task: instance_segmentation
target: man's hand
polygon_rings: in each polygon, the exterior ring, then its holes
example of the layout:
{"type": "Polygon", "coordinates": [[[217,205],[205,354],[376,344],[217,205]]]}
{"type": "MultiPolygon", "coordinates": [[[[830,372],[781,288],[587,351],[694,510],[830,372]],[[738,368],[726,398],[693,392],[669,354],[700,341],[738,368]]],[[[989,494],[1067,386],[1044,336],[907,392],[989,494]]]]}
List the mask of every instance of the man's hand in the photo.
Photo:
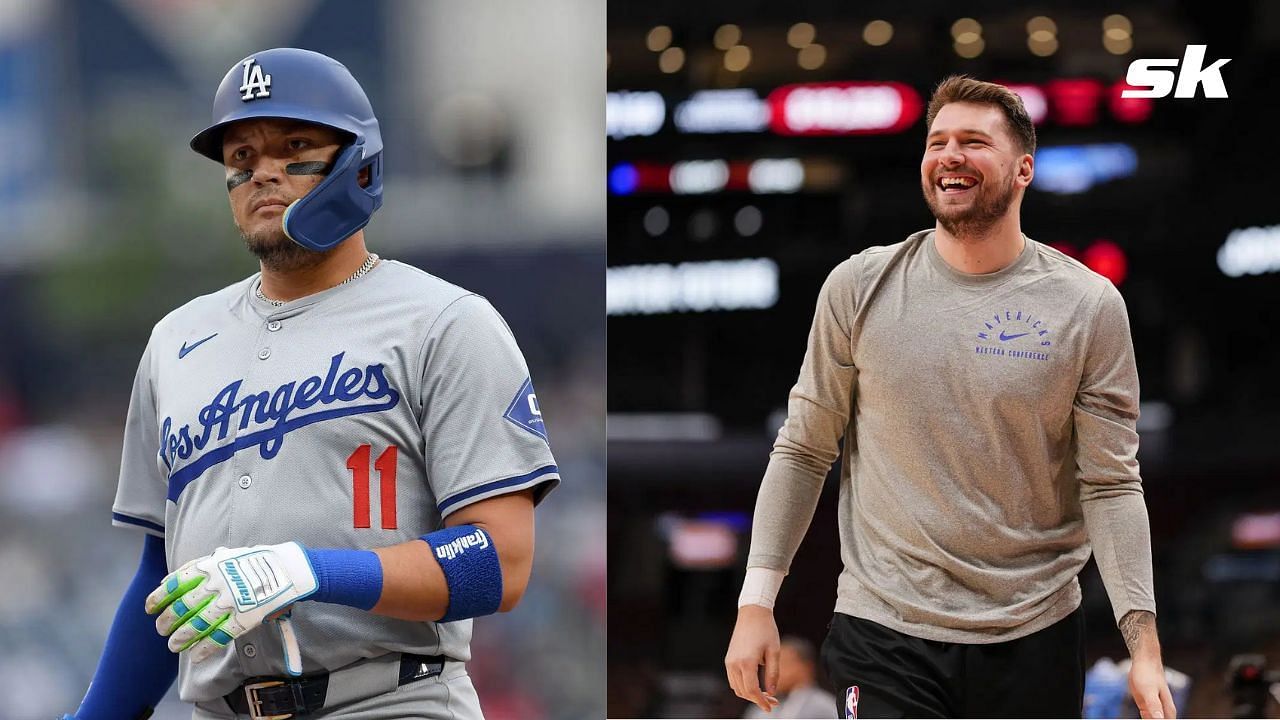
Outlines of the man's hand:
{"type": "Polygon", "coordinates": [[[1129,688],[1142,718],[1162,718],[1166,720],[1175,720],[1176,712],[1166,680],[1163,666],[1159,659],[1150,659],[1142,660],[1134,659],[1129,676],[1129,688]]]}
{"type": "Polygon", "coordinates": [[[1119,626],[1132,658],[1132,664],[1129,675],[1129,689],[1142,718],[1153,718],[1167,720],[1176,720],[1176,712],[1167,683],[1162,662],[1154,614],[1147,611],[1130,611],[1121,619],[1119,626]]]}
{"type": "Polygon", "coordinates": [[[755,704],[768,713],[780,703],[775,696],[779,674],[780,637],[771,609],[756,605],[744,605],[739,610],[736,624],[725,659],[726,670],[729,683],[736,695],[755,704]],[[765,688],[760,687],[759,668],[762,664],[765,668],[765,688]]]}
{"type": "Polygon", "coordinates": [[[301,544],[292,543],[231,549],[219,548],[211,555],[190,561],[169,576],[146,598],[145,609],[150,614],[159,614],[156,620],[157,632],[169,638],[168,647],[173,652],[189,651],[192,662],[198,662],[225,648],[234,639],[285,612],[289,605],[316,592],[317,580],[301,544]]]}

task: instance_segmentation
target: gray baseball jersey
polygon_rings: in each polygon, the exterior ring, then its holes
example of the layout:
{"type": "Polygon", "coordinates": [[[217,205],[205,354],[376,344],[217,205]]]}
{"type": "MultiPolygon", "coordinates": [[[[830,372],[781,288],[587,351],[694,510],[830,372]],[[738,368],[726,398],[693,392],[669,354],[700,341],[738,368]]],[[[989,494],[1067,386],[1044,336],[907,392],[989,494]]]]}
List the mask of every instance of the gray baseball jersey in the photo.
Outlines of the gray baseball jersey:
{"type": "MultiPolygon", "coordinates": [[[[156,324],[137,372],[129,408],[113,523],[164,537],[170,570],[218,548],[297,541],[308,547],[376,548],[404,542],[443,527],[443,518],[462,507],[498,495],[533,488],[538,502],[560,481],[527,366],[508,327],[487,300],[405,264],[385,260],[360,279],[275,307],[255,297],[258,275],[183,305],[156,324]]],[[[357,660],[395,651],[469,659],[470,621],[444,623],[400,621],[337,604],[301,602],[292,611],[305,673],[337,669],[357,660]]],[[[182,655],[179,696],[187,702],[214,700],[253,676],[285,674],[282,645],[273,624],[243,635],[220,655],[195,665],[182,655]]]]}

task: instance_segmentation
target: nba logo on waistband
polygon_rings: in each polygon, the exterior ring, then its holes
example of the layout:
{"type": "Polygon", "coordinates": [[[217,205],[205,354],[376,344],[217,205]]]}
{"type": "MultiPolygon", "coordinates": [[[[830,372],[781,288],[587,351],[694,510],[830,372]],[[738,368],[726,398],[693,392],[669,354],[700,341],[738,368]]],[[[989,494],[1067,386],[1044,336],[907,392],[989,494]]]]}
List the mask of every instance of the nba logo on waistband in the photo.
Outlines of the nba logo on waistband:
{"type": "Polygon", "coordinates": [[[859,686],[852,686],[846,689],[845,712],[845,716],[846,720],[856,720],[858,716],[859,686]]]}

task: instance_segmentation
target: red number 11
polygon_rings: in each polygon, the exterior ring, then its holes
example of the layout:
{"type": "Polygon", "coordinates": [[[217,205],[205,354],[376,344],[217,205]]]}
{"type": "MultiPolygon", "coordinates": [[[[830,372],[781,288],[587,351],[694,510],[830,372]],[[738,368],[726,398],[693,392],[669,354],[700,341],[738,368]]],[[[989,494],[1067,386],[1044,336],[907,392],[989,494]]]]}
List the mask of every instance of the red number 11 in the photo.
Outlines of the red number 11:
{"type": "MultiPolygon", "coordinates": [[[[366,444],[358,447],[348,458],[346,467],[353,472],[354,528],[370,528],[370,469],[371,445],[366,444]]],[[[378,472],[380,481],[381,525],[383,529],[397,529],[396,508],[396,475],[398,447],[391,445],[381,454],[373,465],[378,472]]]]}

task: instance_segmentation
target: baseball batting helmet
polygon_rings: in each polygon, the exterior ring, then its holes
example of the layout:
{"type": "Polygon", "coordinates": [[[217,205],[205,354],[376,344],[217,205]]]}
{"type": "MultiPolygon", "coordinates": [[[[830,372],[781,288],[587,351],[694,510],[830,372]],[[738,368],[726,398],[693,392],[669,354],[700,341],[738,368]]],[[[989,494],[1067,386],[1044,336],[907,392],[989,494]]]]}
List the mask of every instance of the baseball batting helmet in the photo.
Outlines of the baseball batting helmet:
{"type": "Polygon", "coordinates": [[[324,54],[293,48],[275,48],[247,56],[228,71],[214,96],[213,124],[192,138],[190,145],[194,151],[222,164],[222,137],[229,124],[251,118],[275,118],[300,120],[333,128],[348,136],[348,142],[341,147],[325,179],[304,197],[290,204],[283,216],[284,232],[297,244],[315,251],[328,250],[365,226],[382,203],[382,142],[378,123],[366,94],[345,66],[324,54]],[[359,171],[369,167],[369,184],[361,188],[358,179],[359,171]]]}

